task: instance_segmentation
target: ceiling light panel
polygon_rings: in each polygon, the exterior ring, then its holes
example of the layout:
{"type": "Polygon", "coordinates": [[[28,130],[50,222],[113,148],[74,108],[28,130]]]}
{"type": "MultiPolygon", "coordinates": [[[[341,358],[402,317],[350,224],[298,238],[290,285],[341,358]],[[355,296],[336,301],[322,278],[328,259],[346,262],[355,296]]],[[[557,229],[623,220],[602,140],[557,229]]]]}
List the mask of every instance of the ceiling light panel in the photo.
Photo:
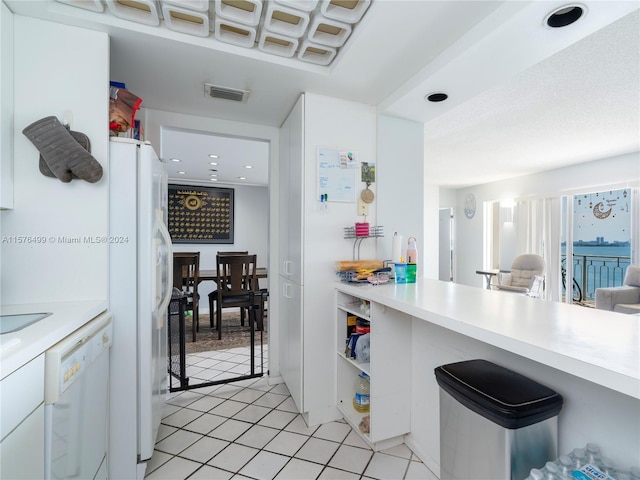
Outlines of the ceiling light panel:
{"type": "Polygon", "coordinates": [[[270,56],[286,57],[322,66],[329,66],[345,44],[371,4],[371,0],[54,0],[64,4],[93,11],[100,15],[112,15],[125,20],[155,27],[165,27],[178,33],[210,39],[214,48],[216,41],[263,52],[267,60],[270,56]]]}

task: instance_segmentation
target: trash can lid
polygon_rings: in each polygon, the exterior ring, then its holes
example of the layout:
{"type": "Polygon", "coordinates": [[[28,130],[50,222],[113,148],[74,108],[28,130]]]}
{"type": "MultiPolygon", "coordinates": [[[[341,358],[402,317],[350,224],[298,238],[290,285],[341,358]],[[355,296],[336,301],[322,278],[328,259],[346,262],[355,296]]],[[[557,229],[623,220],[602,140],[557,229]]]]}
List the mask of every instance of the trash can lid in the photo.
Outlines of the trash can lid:
{"type": "Polygon", "coordinates": [[[435,370],[436,379],[440,387],[466,407],[505,428],[514,429],[534,424],[559,414],[563,404],[562,396],[553,390],[525,376],[485,360],[477,359],[439,366],[435,370]]]}

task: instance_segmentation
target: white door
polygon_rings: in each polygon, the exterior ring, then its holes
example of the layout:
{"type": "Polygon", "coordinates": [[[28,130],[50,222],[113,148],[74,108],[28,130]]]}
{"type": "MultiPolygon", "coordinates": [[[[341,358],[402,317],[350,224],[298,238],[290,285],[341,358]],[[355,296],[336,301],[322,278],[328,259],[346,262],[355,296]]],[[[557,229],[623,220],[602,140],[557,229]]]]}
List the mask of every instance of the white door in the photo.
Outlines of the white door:
{"type": "Polygon", "coordinates": [[[444,281],[453,281],[453,257],[454,253],[453,248],[453,209],[451,208],[439,209],[439,280],[444,281]]]}

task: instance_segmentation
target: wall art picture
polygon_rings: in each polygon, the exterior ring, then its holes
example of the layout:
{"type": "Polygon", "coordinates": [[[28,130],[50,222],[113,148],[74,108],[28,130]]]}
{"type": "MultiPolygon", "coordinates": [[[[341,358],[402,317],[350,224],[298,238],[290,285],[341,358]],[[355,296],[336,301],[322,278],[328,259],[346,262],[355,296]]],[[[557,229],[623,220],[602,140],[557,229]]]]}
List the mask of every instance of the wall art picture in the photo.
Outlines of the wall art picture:
{"type": "Polygon", "coordinates": [[[232,244],[234,240],[234,190],[229,188],[204,187],[184,185],[168,185],[168,227],[173,243],[193,243],[232,244]]]}

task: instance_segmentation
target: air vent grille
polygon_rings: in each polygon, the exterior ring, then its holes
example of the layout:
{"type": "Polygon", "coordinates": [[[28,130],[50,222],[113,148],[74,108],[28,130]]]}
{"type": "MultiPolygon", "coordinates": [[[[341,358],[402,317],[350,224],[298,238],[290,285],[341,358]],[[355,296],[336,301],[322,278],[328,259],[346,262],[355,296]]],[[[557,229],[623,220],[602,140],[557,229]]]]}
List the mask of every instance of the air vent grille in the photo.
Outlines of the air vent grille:
{"type": "Polygon", "coordinates": [[[209,97],[239,102],[246,103],[250,92],[244,90],[236,89],[225,87],[218,85],[209,84],[205,83],[205,95],[209,97]]]}

